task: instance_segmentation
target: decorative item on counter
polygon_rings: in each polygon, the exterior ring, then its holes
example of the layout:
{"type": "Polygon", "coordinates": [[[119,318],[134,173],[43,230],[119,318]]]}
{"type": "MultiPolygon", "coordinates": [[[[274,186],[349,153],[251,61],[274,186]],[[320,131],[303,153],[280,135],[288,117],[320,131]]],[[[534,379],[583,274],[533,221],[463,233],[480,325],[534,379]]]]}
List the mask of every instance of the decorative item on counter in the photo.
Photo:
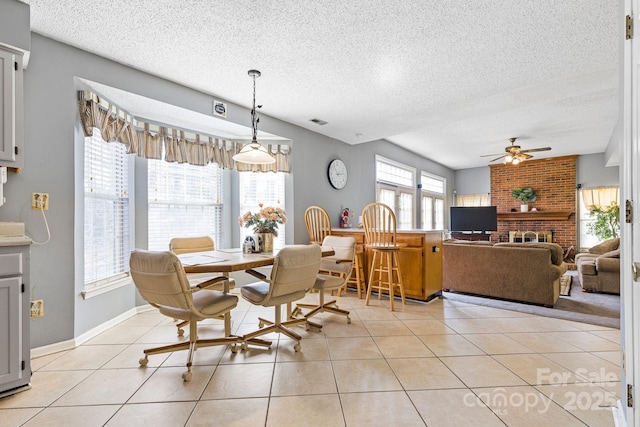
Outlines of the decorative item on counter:
{"type": "Polygon", "coordinates": [[[340,217],[340,228],[350,228],[353,226],[350,222],[350,217],[353,217],[353,212],[348,209],[350,208],[345,208],[342,213],[340,217]]]}
{"type": "Polygon", "coordinates": [[[287,221],[286,213],[284,209],[272,207],[263,207],[263,203],[259,204],[260,211],[256,213],[247,212],[237,219],[241,227],[253,227],[256,241],[254,246],[256,251],[269,252],[273,252],[273,236],[277,237],[278,225],[286,223],[287,221]]]}

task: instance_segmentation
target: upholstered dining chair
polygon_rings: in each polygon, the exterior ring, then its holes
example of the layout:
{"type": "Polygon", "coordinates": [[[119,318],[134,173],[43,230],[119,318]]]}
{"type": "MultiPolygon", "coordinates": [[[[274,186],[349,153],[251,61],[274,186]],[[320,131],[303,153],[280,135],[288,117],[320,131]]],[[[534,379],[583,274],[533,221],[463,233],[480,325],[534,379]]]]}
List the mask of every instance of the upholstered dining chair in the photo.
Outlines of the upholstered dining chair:
{"type": "MultiPolygon", "coordinates": [[[[196,237],[178,237],[170,239],[169,250],[178,255],[188,253],[211,251],[215,250],[214,240],[209,236],[200,236],[196,237]]],[[[219,277],[219,275],[208,273],[188,273],[187,276],[192,287],[196,286],[200,283],[219,277]]],[[[178,329],[178,335],[181,336],[185,333],[183,328],[189,323],[188,322],[180,322],[176,325],[178,329]]],[[[210,288],[222,291],[224,288],[224,281],[220,281],[210,288]]],[[[228,290],[235,288],[235,279],[229,278],[228,290]]]]}
{"type": "Polygon", "coordinates": [[[326,236],[331,234],[331,223],[329,215],[325,209],[319,206],[311,206],[306,209],[304,217],[305,217],[305,222],[309,237],[309,243],[321,244],[326,236]]]}
{"type": "MultiPolygon", "coordinates": [[[[307,304],[297,304],[293,314],[301,313],[307,320],[312,317],[323,312],[329,312],[346,316],[347,323],[351,323],[348,311],[339,308],[334,300],[325,303],[325,291],[342,288],[349,279],[354,266],[354,262],[356,249],[356,240],[352,237],[333,236],[329,235],[324,238],[322,246],[330,247],[334,249],[335,254],[328,257],[323,257],[320,263],[320,271],[327,274],[318,274],[315,281],[313,288],[319,292],[319,305],[307,304]],[[306,314],[301,312],[303,308],[310,309],[306,314]]],[[[318,325],[312,323],[312,325],[317,327],[318,325]]]]}
{"type": "MultiPolygon", "coordinates": [[[[241,343],[242,339],[238,337],[227,336],[213,339],[198,339],[198,321],[209,318],[227,317],[238,302],[237,296],[208,288],[226,279],[222,276],[192,287],[189,282],[180,261],[172,251],[153,252],[142,250],[133,250],[130,257],[130,271],[132,279],[142,298],[166,316],[189,322],[190,327],[189,341],[157,347],[144,350],[144,357],[139,360],[140,366],[146,366],[148,362],[148,356],[188,349],[187,361],[186,365],[187,371],[182,374],[183,381],[190,381],[192,376],[191,369],[194,351],[202,347],[220,345],[232,345],[232,351],[236,352],[236,344],[241,343]]],[[[225,331],[225,335],[230,335],[230,331],[225,331]]]]}
{"type": "Polygon", "coordinates": [[[286,246],[280,250],[275,258],[270,278],[252,270],[246,271],[261,280],[258,282],[243,286],[240,290],[243,298],[252,304],[275,308],[275,318],[273,322],[259,317],[259,330],[243,335],[244,340],[242,348],[246,350],[249,343],[255,337],[273,332],[282,333],[295,341],[294,348],[296,352],[300,350],[301,336],[288,327],[307,323],[305,318],[295,319],[290,316],[290,303],[303,298],[308,290],[313,287],[319,270],[322,253],[321,247],[315,243],[308,245],[294,245],[286,246]],[[290,320],[282,321],[282,305],[287,305],[287,317],[290,320]],[[265,324],[270,326],[264,328],[265,324]]]}
{"type": "Polygon", "coordinates": [[[370,203],[364,207],[362,213],[365,238],[365,247],[371,249],[373,255],[365,304],[368,306],[372,290],[378,290],[378,300],[384,291],[388,292],[390,299],[390,310],[394,311],[394,289],[398,288],[400,292],[402,303],[406,304],[399,260],[399,250],[407,245],[397,243],[396,228],[396,218],[394,212],[388,205],[381,203],[370,203]]]}

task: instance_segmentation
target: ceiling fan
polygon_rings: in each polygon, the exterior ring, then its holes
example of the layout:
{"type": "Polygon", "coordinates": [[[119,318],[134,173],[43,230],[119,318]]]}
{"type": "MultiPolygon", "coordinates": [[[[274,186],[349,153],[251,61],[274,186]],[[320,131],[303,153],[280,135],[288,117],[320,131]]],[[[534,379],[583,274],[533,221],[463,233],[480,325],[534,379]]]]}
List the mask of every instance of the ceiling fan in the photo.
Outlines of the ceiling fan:
{"type": "MultiPolygon", "coordinates": [[[[533,156],[527,153],[533,152],[546,151],[551,150],[551,147],[545,147],[530,149],[522,150],[520,145],[515,145],[516,138],[509,138],[511,145],[505,147],[505,154],[499,155],[500,156],[489,161],[492,162],[497,160],[504,159],[504,163],[507,164],[512,163],[510,164],[516,165],[520,163],[533,157],[533,156]]],[[[481,157],[495,156],[499,154],[482,155],[481,157]]]]}

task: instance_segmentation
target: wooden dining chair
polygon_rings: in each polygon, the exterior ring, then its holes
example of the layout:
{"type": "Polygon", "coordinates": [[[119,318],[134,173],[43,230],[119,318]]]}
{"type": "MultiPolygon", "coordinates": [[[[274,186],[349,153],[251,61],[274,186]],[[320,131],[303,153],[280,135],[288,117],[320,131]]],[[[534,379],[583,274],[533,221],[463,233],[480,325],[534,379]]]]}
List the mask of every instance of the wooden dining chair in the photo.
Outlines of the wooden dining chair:
{"type": "Polygon", "coordinates": [[[407,245],[397,243],[396,228],[396,218],[394,212],[388,205],[381,203],[371,203],[364,207],[362,213],[365,236],[365,247],[370,249],[373,254],[365,304],[368,306],[372,290],[378,290],[378,300],[384,291],[388,292],[390,299],[390,309],[394,311],[394,289],[398,288],[400,292],[402,303],[406,305],[401,270],[399,264],[399,250],[407,245]]]}

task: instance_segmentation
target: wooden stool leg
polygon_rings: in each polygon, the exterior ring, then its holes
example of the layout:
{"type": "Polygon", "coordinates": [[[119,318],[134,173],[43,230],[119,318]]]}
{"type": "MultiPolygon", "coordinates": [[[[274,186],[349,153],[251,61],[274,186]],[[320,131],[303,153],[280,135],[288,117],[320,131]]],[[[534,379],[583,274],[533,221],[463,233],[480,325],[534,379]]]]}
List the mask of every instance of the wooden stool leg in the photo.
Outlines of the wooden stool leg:
{"type": "Polygon", "coordinates": [[[394,258],[396,269],[398,280],[398,285],[400,289],[402,304],[406,304],[405,298],[404,289],[399,263],[399,256],[398,252],[394,252],[394,258]]]}
{"type": "Polygon", "coordinates": [[[355,263],[354,267],[355,269],[356,285],[358,299],[362,299],[361,292],[361,288],[364,288],[364,273],[362,265],[362,257],[360,253],[356,253],[355,259],[355,263]]]}
{"type": "Polygon", "coordinates": [[[365,305],[368,305],[369,303],[371,291],[374,285],[374,279],[376,268],[376,262],[378,257],[378,253],[377,251],[373,251],[373,256],[371,270],[369,276],[369,287],[367,288],[367,292],[365,301],[365,305]]]}
{"type": "Polygon", "coordinates": [[[387,269],[388,285],[388,289],[390,300],[390,307],[391,311],[394,311],[394,288],[395,286],[393,270],[393,264],[395,257],[395,252],[391,253],[387,252],[387,269]]]}

